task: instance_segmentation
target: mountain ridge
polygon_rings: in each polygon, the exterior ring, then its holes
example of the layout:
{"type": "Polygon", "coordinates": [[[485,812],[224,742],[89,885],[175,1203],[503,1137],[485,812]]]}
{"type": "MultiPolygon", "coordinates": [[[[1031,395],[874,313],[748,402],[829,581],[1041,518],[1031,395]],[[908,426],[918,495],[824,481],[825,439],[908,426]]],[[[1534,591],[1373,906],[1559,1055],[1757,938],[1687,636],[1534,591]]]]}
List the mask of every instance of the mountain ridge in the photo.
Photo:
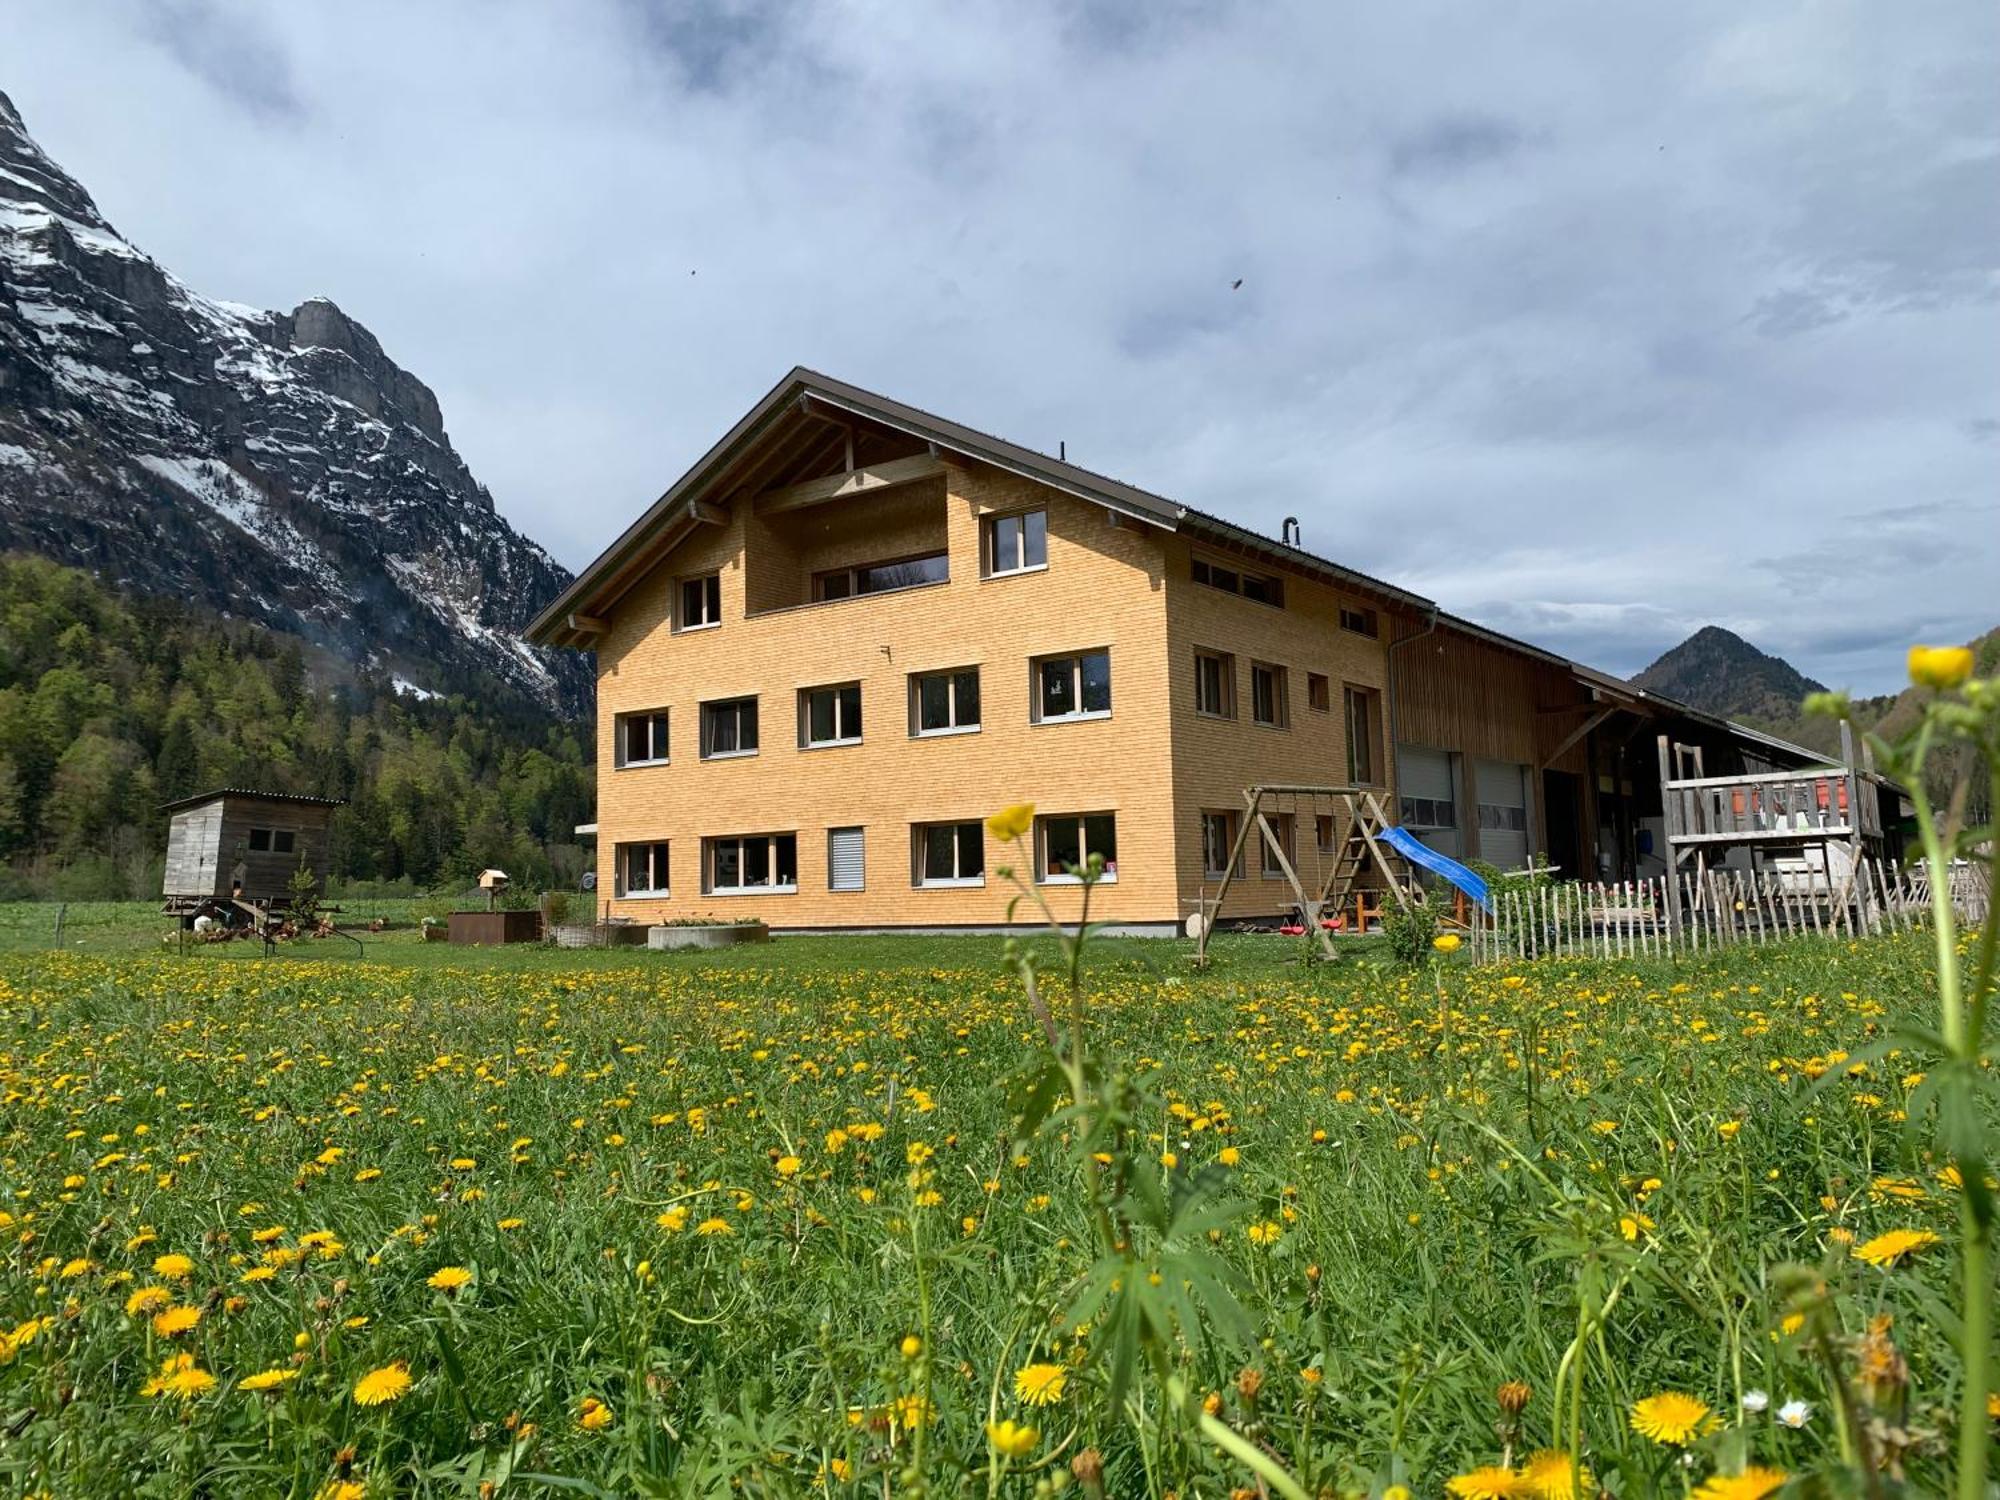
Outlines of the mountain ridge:
{"type": "Polygon", "coordinates": [[[0,550],[23,550],[91,569],[124,588],[192,600],[302,637],[357,665],[392,673],[432,691],[476,690],[495,684],[570,716],[586,712],[595,685],[585,659],[527,645],[523,628],[572,575],[506,522],[451,444],[435,392],[389,357],[371,331],[324,295],[305,299],[289,312],[256,309],[200,295],[131,244],[102,215],[87,190],[35,144],[13,102],[0,92],[0,550]]]}
{"type": "Polygon", "coordinates": [[[1635,686],[1667,696],[1708,712],[1764,724],[1795,721],[1806,694],[1824,690],[1823,685],[1801,673],[1783,659],[1764,652],[1725,627],[1706,625],[1667,651],[1631,679],[1635,686]]]}

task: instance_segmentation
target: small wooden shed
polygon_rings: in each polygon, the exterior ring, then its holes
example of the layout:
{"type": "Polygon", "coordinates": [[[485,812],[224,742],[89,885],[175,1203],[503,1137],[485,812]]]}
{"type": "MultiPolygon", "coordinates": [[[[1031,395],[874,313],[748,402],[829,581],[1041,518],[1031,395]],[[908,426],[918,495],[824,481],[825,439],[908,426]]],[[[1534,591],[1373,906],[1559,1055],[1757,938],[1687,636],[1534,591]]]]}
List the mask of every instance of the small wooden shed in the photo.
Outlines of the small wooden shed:
{"type": "Polygon", "coordinates": [[[330,818],[340,799],[228,788],[169,803],[162,809],[171,815],[163,894],[169,903],[235,899],[253,905],[284,905],[289,901],[291,880],[302,865],[323,880],[328,866],[330,818]]]}

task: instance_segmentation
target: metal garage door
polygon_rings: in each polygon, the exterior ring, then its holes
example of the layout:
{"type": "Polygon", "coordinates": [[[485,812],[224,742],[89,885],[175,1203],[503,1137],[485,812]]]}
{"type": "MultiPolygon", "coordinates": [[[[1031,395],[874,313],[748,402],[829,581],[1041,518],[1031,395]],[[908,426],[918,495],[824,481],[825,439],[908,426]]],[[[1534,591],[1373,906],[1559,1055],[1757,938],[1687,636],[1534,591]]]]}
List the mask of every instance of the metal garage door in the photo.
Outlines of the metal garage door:
{"type": "Polygon", "coordinates": [[[1463,858],[1464,842],[1459,823],[1456,780],[1452,754],[1441,750],[1406,744],[1397,746],[1398,821],[1428,846],[1452,858],[1463,858]]]}
{"type": "Polygon", "coordinates": [[[1480,857],[1506,872],[1526,867],[1529,853],[1529,827],[1526,765],[1480,759],[1475,764],[1475,791],[1478,807],[1480,857]]]}

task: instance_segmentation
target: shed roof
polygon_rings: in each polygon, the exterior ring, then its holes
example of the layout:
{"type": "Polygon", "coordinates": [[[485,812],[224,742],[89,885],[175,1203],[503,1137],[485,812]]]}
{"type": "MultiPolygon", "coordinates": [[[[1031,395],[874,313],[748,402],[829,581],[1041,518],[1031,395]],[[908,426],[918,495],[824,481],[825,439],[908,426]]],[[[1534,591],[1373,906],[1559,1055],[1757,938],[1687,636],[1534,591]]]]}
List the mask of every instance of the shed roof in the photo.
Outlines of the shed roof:
{"type": "Polygon", "coordinates": [[[315,805],[334,807],[345,805],[345,799],[234,787],[228,787],[190,796],[159,805],[161,811],[174,812],[225,798],[281,803],[315,805]]]}

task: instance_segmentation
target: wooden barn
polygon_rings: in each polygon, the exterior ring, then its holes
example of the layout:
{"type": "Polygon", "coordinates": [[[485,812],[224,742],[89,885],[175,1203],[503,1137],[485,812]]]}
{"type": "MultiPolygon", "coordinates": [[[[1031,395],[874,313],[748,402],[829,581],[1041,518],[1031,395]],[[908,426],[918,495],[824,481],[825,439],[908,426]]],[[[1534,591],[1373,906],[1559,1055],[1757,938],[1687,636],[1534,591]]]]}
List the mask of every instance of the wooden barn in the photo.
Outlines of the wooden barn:
{"type": "Polygon", "coordinates": [[[163,894],[170,910],[191,910],[204,903],[233,901],[265,910],[289,904],[291,879],[302,866],[324,879],[328,861],[330,821],[337,799],[229,788],[171,802],[162,809],[171,815],[163,894]]]}

